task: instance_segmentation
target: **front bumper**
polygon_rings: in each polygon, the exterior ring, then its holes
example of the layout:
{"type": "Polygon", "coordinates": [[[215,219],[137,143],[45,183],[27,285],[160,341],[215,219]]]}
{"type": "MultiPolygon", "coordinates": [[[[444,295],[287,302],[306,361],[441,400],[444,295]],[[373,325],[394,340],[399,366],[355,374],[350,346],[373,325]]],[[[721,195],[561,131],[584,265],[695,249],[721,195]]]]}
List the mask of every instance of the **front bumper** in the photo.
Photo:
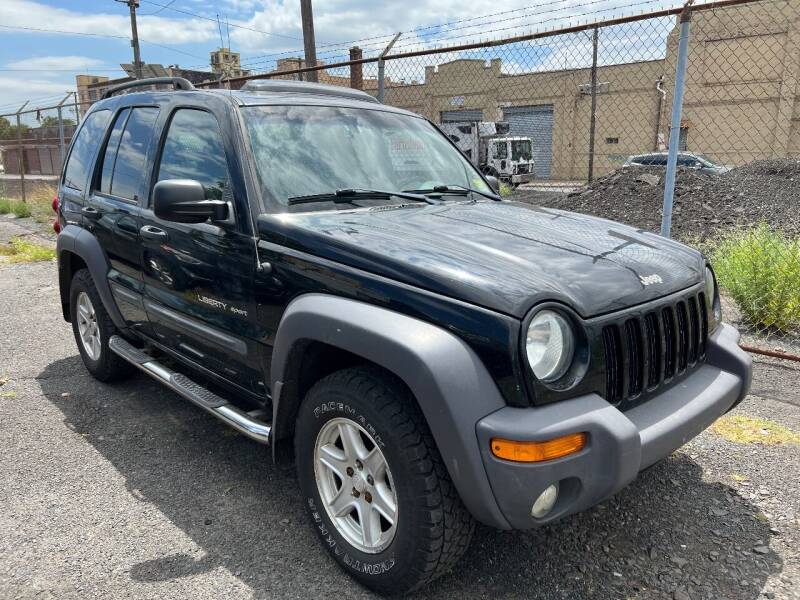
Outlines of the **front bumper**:
{"type": "Polygon", "coordinates": [[[476,428],[484,465],[498,506],[512,528],[528,529],[586,509],[612,495],[631,482],[639,472],[665,457],[705,429],[744,398],[749,389],[751,377],[751,357],[738,347],[739,334],[733,327],[721,324],[709,338],[706,363],[679,383],[631,410],[621,412],[598,395],[592,394],[534,409],[505,407],[480,420],[476,428]],[[495,437],[524,441],[542,441],[577,432],[587,432],[587,445],[578,453],[542,463],[519,463],[499,459],[490,452],[490,440],[495,437]],[[543,519],[533,519],[530,507],[541,492],[556,481],[560,483],[559,497],[552,511],[543,519]]]}

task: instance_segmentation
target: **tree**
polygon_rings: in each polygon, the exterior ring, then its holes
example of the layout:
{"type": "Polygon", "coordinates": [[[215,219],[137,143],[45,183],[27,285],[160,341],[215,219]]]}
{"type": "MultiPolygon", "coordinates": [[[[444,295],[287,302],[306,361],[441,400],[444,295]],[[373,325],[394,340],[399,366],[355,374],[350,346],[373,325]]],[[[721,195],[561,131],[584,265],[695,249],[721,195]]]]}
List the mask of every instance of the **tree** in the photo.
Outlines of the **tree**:
{"type": "MultiPolygon", "coordinates": [[[[45,116],[41,121],[41,127],[54,127],[58,126],[58,118],[55,116],[45,116]]],[[[75,121],[71,119],[67,118],[62,118],[63,122],[65,126],[75,125],[75,121]]]]}
{"type": "MultiPolygon", "coordinates": [[[[15,139],[16,137],[17,129],[16,125],[12,125],[8,119],[4,117],[0,117],[0,139],[15,139]]],[[[27,125],[23,124],[21,126],[21,132],[23,136],[29,129],[27,125]]]]}

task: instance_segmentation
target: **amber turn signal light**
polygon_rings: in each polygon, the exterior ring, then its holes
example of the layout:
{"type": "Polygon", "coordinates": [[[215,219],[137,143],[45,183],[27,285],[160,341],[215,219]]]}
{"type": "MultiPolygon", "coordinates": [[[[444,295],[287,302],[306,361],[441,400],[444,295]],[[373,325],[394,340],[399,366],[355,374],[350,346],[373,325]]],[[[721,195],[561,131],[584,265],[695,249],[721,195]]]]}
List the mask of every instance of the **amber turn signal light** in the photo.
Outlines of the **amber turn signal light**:
{"type": "Polygon", "coordinates": [[[567,435],[541,442],[521,441],[515,441],[498,438],[492,438],[491,443],[492,452],[497,458],[518,462],[538,462],[550,460],[578,452],[584,448],[586,444],[587,434],[582,432],[567,435]]]}

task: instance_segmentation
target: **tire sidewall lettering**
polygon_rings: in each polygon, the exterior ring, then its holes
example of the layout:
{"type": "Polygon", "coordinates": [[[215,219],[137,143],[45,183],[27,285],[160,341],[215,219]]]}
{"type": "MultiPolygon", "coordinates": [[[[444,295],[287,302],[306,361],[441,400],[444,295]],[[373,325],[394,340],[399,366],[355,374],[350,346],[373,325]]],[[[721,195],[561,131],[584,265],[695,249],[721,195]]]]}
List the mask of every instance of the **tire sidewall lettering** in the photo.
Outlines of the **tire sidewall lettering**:
{"type": "Polygon", "coordinates": [[[345,565],[349,568],[362,573],[375,576],[385,573],[391,570],[396,563],[394,554],[385,559],[375,562],[371,562],[360,559],[350,554],[344,542],[340,543],[331,533],[324,521],[313,497],[308,497],[306,503],[318,534],[324,544],[328,546],[337,558],[345,565]]]}
{"type": "Polygon", "coordinates": [[[341,416],[349,418],[364,428],[381,448],[385,448],[385,444],[380,434],[365,416],[345,402],[335,401],[328,401],[317,405],[313,410],[315,418],[319,419],[328,417],[341,416]]]}

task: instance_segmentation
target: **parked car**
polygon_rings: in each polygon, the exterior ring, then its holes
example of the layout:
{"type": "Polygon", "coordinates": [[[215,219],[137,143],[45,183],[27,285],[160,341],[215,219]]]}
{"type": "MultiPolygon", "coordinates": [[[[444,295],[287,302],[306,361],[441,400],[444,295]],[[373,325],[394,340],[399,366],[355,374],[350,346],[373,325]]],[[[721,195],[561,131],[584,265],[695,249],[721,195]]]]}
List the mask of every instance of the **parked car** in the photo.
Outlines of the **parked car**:
{"type": "Polygon", "coordinates": [[[700,253],[674,241],[605,220],[503,200],[493,191],[497,181],[482,175],[432,122],[350,89],[282,80],[247,85],[240,91],[195,90],[185,79],[132,81],[112,89],[89,110],[73,140],[58,191],[58,266],[61,306],[87,370],[100,381],[120,380],[138,369],[251,439],[271,446],[275,463],[295,468],[308,521],[333,560],[361,583],[381,593],[402,593],[424,585],[455,566],[469,544],[476,521],[500,529],[531,529],[586,509],[611,496],[739,403],[748,391],[752,369],[734,328],[721,322],[719,294],[712,269],[700,253]],[[166,80],[175,91],[135,91],[166,80]]]}
{"type": "MultiPolygon", "coordinates": [[[[715,163],[703,155],[686,152],[680,152],[677,157],[677,165],[681,167],[699,170],[701,172],[713,175],[720,175],[726,173],[732,169],[732,167],[715,163]]],[[[667,152],[655,152],[653,153],[632,156],[627,159],[623,167],[649,166],[662,167],[667,167],[667,152]]]]}

